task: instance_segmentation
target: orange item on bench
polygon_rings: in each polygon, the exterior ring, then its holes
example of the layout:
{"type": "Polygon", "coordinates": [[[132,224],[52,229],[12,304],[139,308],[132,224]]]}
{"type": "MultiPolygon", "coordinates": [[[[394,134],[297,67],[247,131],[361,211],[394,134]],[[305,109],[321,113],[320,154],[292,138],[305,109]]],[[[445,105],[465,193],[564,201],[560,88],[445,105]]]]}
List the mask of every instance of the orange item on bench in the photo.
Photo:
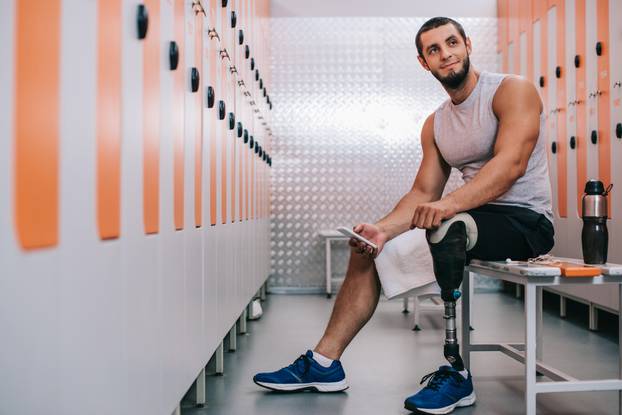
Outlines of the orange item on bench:
{"type": "Polygon", "coordinates": [[[561,261],[559,262],[548,263],[545,265],[560,268],[562,276],[569,277],[592,277],[597,276],[602,274],[601,269],[596,266],[582,264],[578,263],[566,262],[561,261]]]}

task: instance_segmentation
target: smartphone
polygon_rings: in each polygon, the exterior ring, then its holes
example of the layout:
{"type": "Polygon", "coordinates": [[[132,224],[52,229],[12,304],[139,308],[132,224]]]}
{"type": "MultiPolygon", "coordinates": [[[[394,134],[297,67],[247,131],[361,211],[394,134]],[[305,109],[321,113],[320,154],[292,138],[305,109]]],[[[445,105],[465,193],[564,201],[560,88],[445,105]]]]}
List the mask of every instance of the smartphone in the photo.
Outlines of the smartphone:
{"type": "Polygon", "coordinates": [[[358,240],[370,246],[375,249],[377,249],[377,245],[360,235],[345,227],[341,227],[337,228],[338,231],[339,232],[344,235],[358,240]]]}

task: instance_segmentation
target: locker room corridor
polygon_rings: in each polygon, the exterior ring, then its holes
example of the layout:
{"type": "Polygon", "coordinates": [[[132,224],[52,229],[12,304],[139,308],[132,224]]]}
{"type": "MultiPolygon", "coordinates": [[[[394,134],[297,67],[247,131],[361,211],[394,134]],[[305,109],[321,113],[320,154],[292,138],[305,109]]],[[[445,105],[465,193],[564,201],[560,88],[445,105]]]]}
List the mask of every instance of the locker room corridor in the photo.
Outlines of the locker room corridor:
{"type": "MultiPolygon", "coordinates": [[[[349,347],[342,359],[351,387],[343,393],[325,394],[306,392],[301,394],[283,393],[260,390],[251,380],[256,371],[287,365],[296,358],[290,351],[314,347],[329,316],[331,300],[318,296],[296,295],[269,295],[264,303],[266,314],[259,321],[249,323],[249,335],[238,337],[238,351],[225,354],[225,376],[209,375],[207,382],[207,407],[198,410],[192,402],[193,390],[182,404],[182,414],[187,415],[248,415],[263,414],[354,415],[409,414],[403,407],[403,398],[418,389],[420,378],[436,369],[434,365],[443,358],[438,345],[443,335],[443,323],[441,313],[426,310],[421,319],[422,331],[412,332],[412,313],[403,314],[400,301],[381,300],[374,316],[349,347]]],[[[603,325],[599,332],[588,332],[586,319],[580,316],[564,319],[558,318],[557,296],[545,298],[545,315],[544,360],[574,376],[586,379],[613,377],[617,374],[617,332],[614,327],[603,325]]],[[[499,353],[474,353],[472,365],[478,401],[473,407],[456,410],[459,415],[524,415],[524,367],[499,353]]],[[[475,294],[474,306],[473,335],[476,341],[494,340],[521,341],[523,337],[523,301],[506,292],[502,294],[484,292],[475,294]]],[[[539,395],[537,410],[541,415],[608,415],[617,412],[617,392],[584,392],[539,395]]]]}

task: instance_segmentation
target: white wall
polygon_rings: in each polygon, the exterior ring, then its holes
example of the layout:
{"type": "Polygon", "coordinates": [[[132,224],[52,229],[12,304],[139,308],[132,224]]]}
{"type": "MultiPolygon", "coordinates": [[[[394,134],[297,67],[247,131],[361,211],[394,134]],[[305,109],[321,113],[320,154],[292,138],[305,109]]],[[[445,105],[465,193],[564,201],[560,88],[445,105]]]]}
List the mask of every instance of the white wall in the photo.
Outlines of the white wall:
{"type": "Polygon", "coordinates": [[[276,18],[281,17],[336,17],[340,16],[355,17],[427,17],[438,16],[461,17],[497,17],[497,9],[496,0],[470,0],[466,1],[448,0],[425,1],[417,0],[358,0],[354,1],[334,0],[271,0],[271,16],[276,18]]]}

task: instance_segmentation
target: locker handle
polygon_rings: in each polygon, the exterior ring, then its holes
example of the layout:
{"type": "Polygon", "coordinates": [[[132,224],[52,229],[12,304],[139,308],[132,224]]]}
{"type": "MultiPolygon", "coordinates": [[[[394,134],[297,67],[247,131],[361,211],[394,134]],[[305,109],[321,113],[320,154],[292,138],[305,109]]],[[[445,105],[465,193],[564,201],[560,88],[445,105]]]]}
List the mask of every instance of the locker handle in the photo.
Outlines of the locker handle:
{"type": "Polygon", "coordinates": [[[267,92],[266,88],[263,88],[263,96],[266,97],[267,97],[267,92]]]}
{"type": "Polygon", "coordinates": [[[545,85],[545,78],[544,76],[540,76],[539,80],[539,84],[542,89],[545,85]]]}
{"type": "Polygon", "coordinates": [[[571,136],[570,139],[569,144],[570,142],[570,147],[571,149],[575,149],[576,147],[576,138],[575,136],[571,136]]]}
{"type": "Polygon", "coordinates": [[[249,146],[252,150],[254,147],[254,137],[252,135],[250,137],[249,146]]]}
{"type": "Polygon", "coordinates": [[[198,91],[199,87],[200,79],[200,75],[198,70],[196,67],[192,67],[191,70],[191,89],[193,93],[198,91]]]}
{"type": "Polygon", "coordinates": [[[228,116],[229,124],[229,130],[234,130],[235,126],[235,116],[233,112],[229,112],[228,116]]]}
{"type": "Polygon", "coordinates": [[[270,102],[269,105],[269,109],[272,110],[273,106],[272,107],[272,102],[270,102]]]}
{"type": "Polygon", "coordinates": [[[256,69],[255,72],[255,80],[258,81],[260,80],[260,77],[258,69],[256,69]]]}
{"type": "Polygon", "coordinates": [[[264,152],[262,156],[262,161],[264,161],[265,163],[266,159],[266,153],[264,152]]]}
{"type": "Polygon", "coordinates": [[[239,45],[242,45],[244,42],[244,32],[241,28],[238,32],[238,41],[239,45]]]}
{"type": "Polygon", "coordinates": [[[226,110],[224,101],[220,100],[219,103],[219,110],[218,117],[219,115],[219,120],[224,120],[225,118],[225,114],[226,110]]]}
{"type": "Polygon", "coordinates": [[[169,43],[169,67],[171,71],[176,70],[178,66],[179,60],[179,49],[177,44],[174,40],[169,43]]]}
{"type": "Polygon", "coordinates": [[[145,39],[148,29],[148,12],[146,6],[140,3],[137,8],[137,23],[138,39],[145,39]]]}
{"type": "Polygon", "coordinates": [[[222,0],[222,4],[221,2],[223,8],[227,7],[228,3],[228,0],[222,0]]]}
{"type": "Polygon", "coordinates": [[[250,68],[252,72],[255,68],[255,62],[254,58],[251,58],[250,64],[250,68]]]}
{"type": "Polygon", "coordinates": [[[249,134],[247,129],[244,129],[243,136],[244,144],[247,144],[249,140],[249,134]]]}
{"type": "Polygon", "coordinates": [[[592,130],[591,135],[591,141],[593,144],[597,144],[598,140],[598,132],[596,130],[592,130]]]}
{"type": "Polygon", "coordinates": [[[575,55],[574,60],[574,64],[575,68],[579,68],[581,62],[580,55],[575,55]]]}
{"type": "Polygon", "coordinates": [[[215,94],[214,90],[212,86],[208,86],[207,91],[207,107],[212,109],[215,103],[215,94]]]}
{"type": "Polygon", "coordinates": [[[245,59],[249,59],[250,55],[250,49],[248,45],[246,45],[245,48],[245,59]]]}
{"type": "Polygon", "coordinates": [[[602,42],[598,41],[596,44],[596,48],[595,46],[597,56],[601,56],[602,54],[602,42]]]}
{"type": "Polygon", "coordinates": [[[618,139],[622,139],[622,123],[618,123],[616,126],[616,136],[618,139]]]}
{"type": "Polygon", "coordinates": [[[255,142],[254,151],[255,149],[255,154],[258,154],[259,152],[259,147],[260,147],[258,143],[259,142],[255,142]]]}
{"type": "Polygon", "coordinates": [[[266,95],[266,103],[269,104],[270,104],[270,96],[268,95],[266,95]]]}
{"type": "Polygon", "coordinates": [[[235,11],[232,11],[231,14],[231,28],[235,28],[237,24],[237,15],[235,11]]]}
{"type": "Polygon", "coordinates": [[[262,89],[263,89],[263,79],[260,78],[259,81],[259,88],[262,89]]]}
{"type": "Polygon", "coordinates": [[[240,138],[242,137],[243,133],[243,126],[241,122],[238,122],[237,125],[237,137],[240,138]]]}
{"type": "Polygon", "coordinates": [[[555,70],[556,78],[561,78],[561,67],[559,66],[557,66],[555,70]]]}
{"type": "Polygon", "coordinates": [[[557,150],[557,144],[554,140],[552,143],[551,150],[553,154],[556,154],[557,150]]]}

